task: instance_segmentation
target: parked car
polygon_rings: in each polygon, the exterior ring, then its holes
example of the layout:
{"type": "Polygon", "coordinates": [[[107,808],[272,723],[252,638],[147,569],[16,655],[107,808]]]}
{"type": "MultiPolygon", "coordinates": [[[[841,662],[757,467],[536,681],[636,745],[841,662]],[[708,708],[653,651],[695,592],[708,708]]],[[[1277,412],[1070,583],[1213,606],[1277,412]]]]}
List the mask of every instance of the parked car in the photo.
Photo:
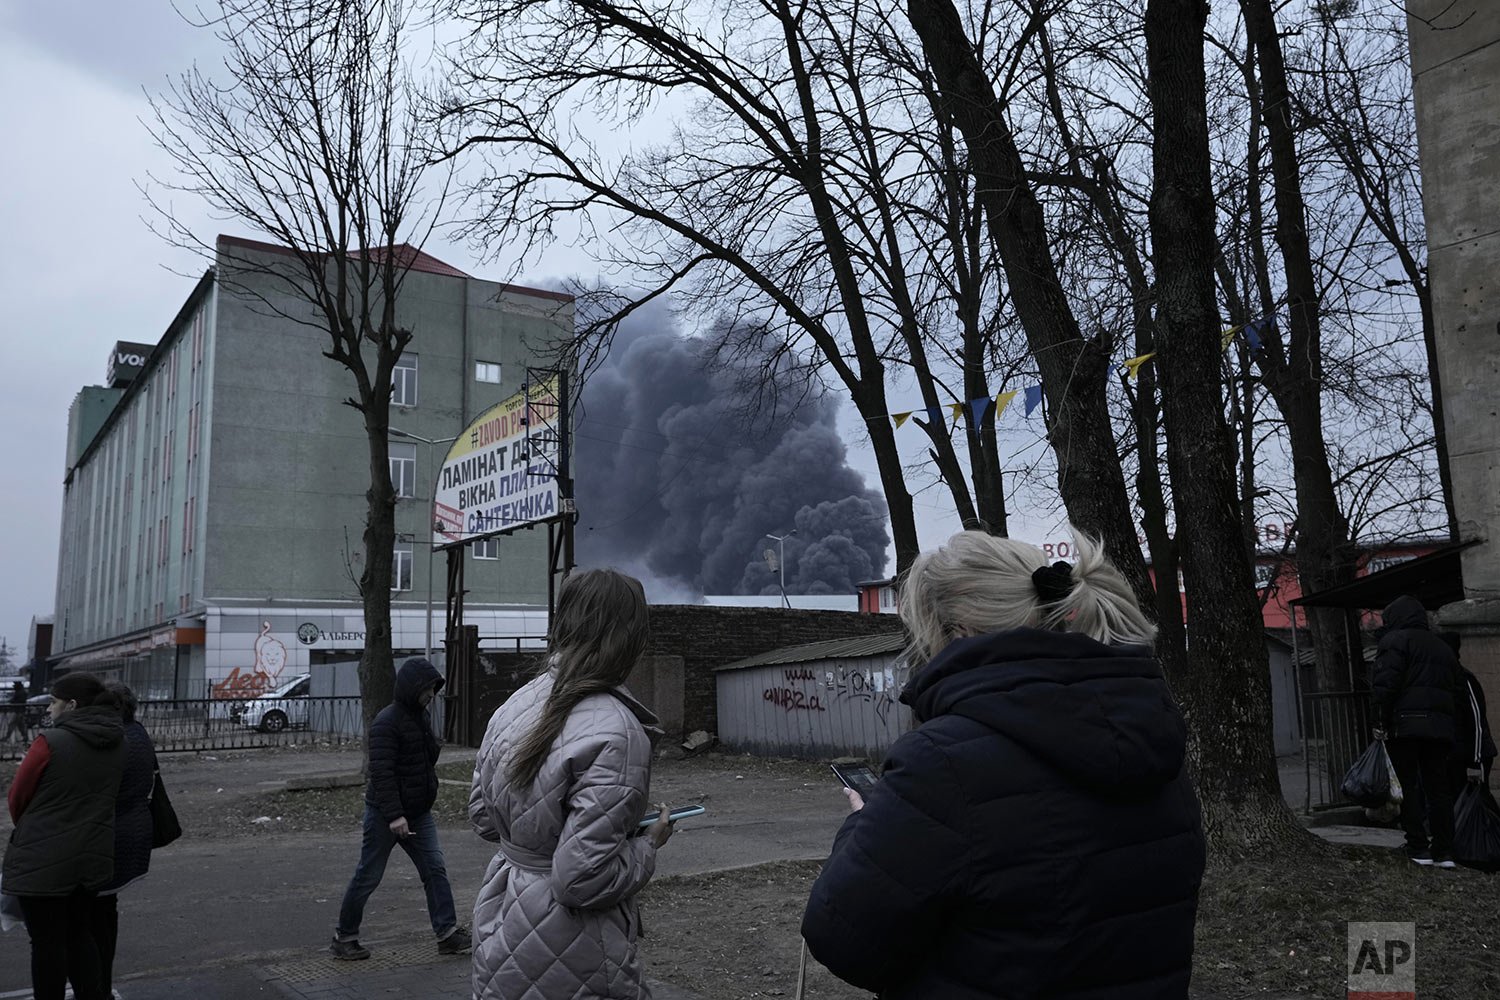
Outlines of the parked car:
{"type": "Polygon", "coordinates": [[[231,714],[243,726],[269,733],[278,733],[290,727],[307,727],[309,720],[310,673],[294,677],[263,695],[232,707],[231,714]]]}
{"type": "Polygon", "coordinates": [[[48,710],[51,700],[51,694],[40,694],[29,697],[25,703],[25,721],[27,726],[32,729],[46,727],[51,725],[51,720],[48,710]]]}

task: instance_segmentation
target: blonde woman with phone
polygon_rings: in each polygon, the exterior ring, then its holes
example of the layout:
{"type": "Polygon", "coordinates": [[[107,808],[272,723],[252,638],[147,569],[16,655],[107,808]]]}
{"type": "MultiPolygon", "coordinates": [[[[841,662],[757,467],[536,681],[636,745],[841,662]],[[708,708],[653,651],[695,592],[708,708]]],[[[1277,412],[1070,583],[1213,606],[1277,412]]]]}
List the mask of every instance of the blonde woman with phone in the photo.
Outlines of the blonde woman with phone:
{"type": "Polygon", "coordinates": [[[919,725],[892,745],[878,781],[864,793],[846,789],[852,808],[807,904],[801,932],[813,956],[840,978],[889,1000],[1026,1000],[1185,1000],[1189,985],[1196,903],[1206,856],[1198,802],[1185,768],[1186,728],[1151,649],[1154,630],[1136,605],[1130,587],[1091,539],[1076,534],[1078,562],[1049,564],[1040,549],[1014,540],[966,531],[915,560],[903,583],[899,610],[912,639],[913,677],[901,695],[919,725]]]}

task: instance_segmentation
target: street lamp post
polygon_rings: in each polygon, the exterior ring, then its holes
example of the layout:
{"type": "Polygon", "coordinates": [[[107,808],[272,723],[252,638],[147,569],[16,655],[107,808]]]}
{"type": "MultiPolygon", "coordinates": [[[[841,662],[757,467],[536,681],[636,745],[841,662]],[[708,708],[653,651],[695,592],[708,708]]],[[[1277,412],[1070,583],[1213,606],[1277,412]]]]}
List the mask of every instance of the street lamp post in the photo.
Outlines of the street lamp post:
{"type": "Polygon", "coordinates": [[[795,535],[797,529],[792,529],[784,535],[779,536],[767,533],[764,537],[778,542],[778,564],[779,584],[784,607],[790,609],[790,604],[785,590],[784,577],[784,540],[795,535]]]}
{"type": "MultiPolygon", "coordinates": [[[[425,657],[430,660],[432,652],[433,577],[434,551],[429,535],[433,526],[429,524],[428,561],[426,606],[425,657]]],[[[454,442],[458,437],[430,439],[395,428],[388,428],[391,434],[432,446],[454,442]]]]}

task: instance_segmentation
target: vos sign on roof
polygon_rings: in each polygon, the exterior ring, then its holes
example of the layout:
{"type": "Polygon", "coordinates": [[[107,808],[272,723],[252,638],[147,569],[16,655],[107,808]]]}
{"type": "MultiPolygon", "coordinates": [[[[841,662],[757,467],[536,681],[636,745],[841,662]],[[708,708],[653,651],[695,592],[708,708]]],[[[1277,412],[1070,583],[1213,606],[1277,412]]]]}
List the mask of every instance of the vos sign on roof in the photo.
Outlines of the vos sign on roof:
{"type": "Polygon", "coordinates": [[[556,375],[529,383],[524,389],[483,412],[450,447],[440,470],[434,496],[434,547],[447,547],[556,518],[561,505],[558,481],[561,435],[558,379],[556,375]]]}
{"type": "Polygon", "coordinates": [[[110,355],[106,375],[106,384],[112,388],[120,388],[129,384],[144,368],[147,360],[155,348],[155,345],[135,342],[117,342],[110,355]]]}

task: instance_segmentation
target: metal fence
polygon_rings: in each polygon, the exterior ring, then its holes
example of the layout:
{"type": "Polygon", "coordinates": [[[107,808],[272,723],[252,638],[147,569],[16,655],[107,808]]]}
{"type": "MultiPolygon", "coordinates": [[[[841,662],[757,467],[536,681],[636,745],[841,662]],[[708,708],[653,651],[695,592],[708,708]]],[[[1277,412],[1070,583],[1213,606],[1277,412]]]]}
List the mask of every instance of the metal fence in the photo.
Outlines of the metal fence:
{"type": "Polygon", "coordinates": [[[1373,726],[1370,714],[1368,693],[1360,692],[1334,692],[1304,695],[1304,752],[1307,784],[1304,808],[1307,812],[1350,804],[1343,798],[1340,787],[1344,776],[1357,758],[1367,749],[1373,738],[1373,726]]]}
{"type": "MultiPolygon", "coordinates": [[[[363,733],[361,699],[357,696],[305,697],[235,701],[219,699],[181,699],[141,701],[137,710],[137,719],[148,731],[158,753],[259,748],[314,743],[333,746],[359,744],[363,733]]],[[[0,742],[0,760],[17,760],[23,754],[27,744],[19,739],[0,742]]],[[[45,716],[32,716],[29,732],[34,736],[38,724],[46,724],[45,716]]]]}

